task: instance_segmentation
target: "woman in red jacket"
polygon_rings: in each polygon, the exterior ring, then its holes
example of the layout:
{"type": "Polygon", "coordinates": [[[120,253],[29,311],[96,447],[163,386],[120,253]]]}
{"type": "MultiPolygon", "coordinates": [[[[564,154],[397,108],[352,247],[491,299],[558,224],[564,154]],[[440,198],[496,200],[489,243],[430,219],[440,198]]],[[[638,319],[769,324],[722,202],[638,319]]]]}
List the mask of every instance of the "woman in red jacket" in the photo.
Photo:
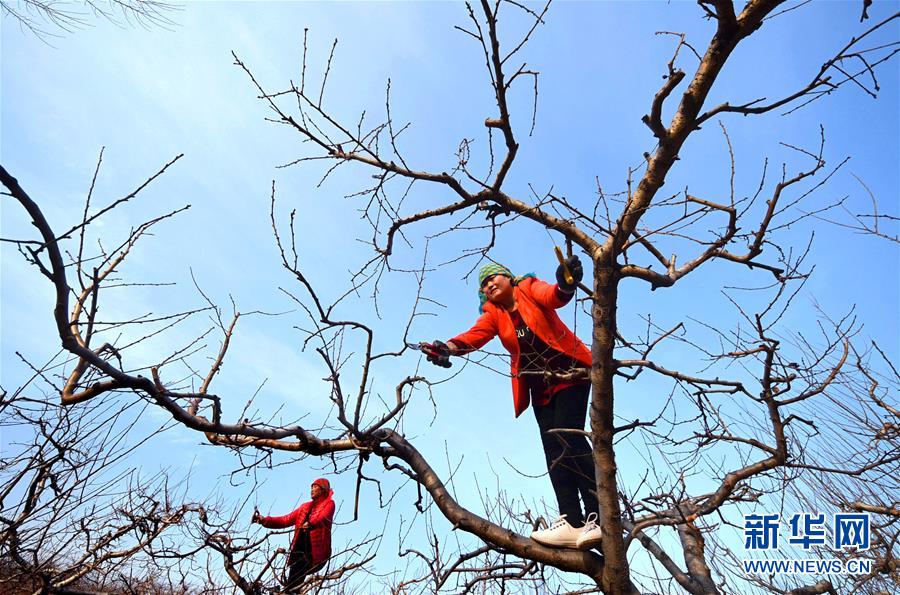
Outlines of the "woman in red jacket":
{"type": "Polygon", "coordinates": [[[331,556],[331,530],[335,508],[335,504],[332,498],[333,492],[327,479],[318,478],[311,485],[311,501],[306,502],[289,514],[275,517],[262,516],[255,512],[251,520],[265,527],[276,529],[295,526],[293,534],[288,562],[289,572],[285,589],[289,592],[299,586],[305,577],[321,569],[331,556]]]}
{"type": "Polygon", "coordinates": [[[592,359],[590,351],[560,319],[555,310],[569,303],[584,274],[579,258],[574,256],[556,270],[557,284],[548,284],[530,275],[516,277],[503,265],[489,264],[481,269],[479,277],[482,314],[469,330],[443,343],[437,340],[426,350],[432,363],[447,366],[451,355],[460,355],[479,349],[497,336],[511,355],[511,374],[514,409],[517,418],[532,403],[544,451],[550,477],[561,515],[548,529],[534,532],[531,537],[544,545],[585,549],[599,545],[602,536],[597,521],[598,506],[594,466],[591,447],[584,436],[570,432],[552,432],[558,429],[584,430],[590,384],[589,375],[592,359]],[[566,267],[572,277],[567,280],[566,267]]]}

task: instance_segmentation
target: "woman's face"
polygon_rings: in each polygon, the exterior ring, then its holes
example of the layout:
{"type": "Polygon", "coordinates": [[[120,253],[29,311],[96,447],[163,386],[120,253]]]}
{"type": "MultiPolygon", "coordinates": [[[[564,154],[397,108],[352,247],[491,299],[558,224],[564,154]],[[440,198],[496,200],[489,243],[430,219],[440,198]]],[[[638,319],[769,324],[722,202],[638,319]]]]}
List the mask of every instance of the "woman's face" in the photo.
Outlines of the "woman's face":
{"type": "Polygon", "coordinates": [[[314,499],[318,497],[324,490],[322,487],[317,484],[313,483],[315,484],[312,484],[310,489],[311,497],[314,499]]]}
{"type": "Polygon", "coordinates": [[[513,286],[509,277],[502,275],[493,275],[486,278],[482,284],[482,290],[489,301],[496,304],[506,306],[511,304],[513,300],[513,286]]]}

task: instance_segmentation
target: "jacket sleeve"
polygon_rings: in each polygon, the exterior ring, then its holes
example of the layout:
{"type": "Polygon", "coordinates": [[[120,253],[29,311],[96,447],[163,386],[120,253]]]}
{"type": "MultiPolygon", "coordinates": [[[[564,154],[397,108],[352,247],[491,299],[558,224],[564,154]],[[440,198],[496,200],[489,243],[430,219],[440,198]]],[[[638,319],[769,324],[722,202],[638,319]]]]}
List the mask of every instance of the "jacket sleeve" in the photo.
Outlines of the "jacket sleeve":
{"type": "Polygon", "coordinates": [[[302,505],[287,515],[270,517],[271,516],[265,516],[260,518],[260,524],[266,528],[279,529],[293,526],[296,522],[297,517],[303,507],[302,505]]]}
{"type": "Polygon", "coordinates": [[[469,330],[454,337],[449,340],[460,346],[464,353],[470,352],[478,349],[485,345],[498,334],[496,319],[490,312],[486,312],[480,316],[469,330]]]}
{"type": "Polygon", "coordinates": [[[330,525],[332,521],[335,510],[335,504],[333,500],[329,500],[320,507],[315,508],[310,516],[309,521],[308,520],[310,527],[317,527],[330,525]]]}
{"type": "Polygon", "coordinates": [[[574,293],[567,293],[561,290],[556,283],[550,284],[538,279],[534,279],[529,282],[528,289],[530,294],[537,303],[545,308],[556,309],[563,307],[571,300],[574,293]]]}

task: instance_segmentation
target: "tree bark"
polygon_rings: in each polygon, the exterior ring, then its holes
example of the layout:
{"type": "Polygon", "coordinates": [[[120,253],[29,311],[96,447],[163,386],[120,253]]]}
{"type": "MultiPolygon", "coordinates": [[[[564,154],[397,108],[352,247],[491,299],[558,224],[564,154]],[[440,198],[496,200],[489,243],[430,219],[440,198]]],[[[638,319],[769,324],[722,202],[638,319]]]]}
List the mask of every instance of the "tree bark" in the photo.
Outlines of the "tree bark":
{"type": "Polygon", "coordinates": [[[614,431],[614,398],[613,379],[615,371],[614,351],[616,331],[616,309],[618,273],[611,239],[594,254],[594,299],[592,309],[593,320],[592,367],[592,394],[590,415],[593,438],[593,451],[597,474],[597,492],[600,509],[600,522],[604,536],[602,547],[605,561],[601,586],[605,593],[619,595],[636,593],[630,580],[627,553],[624,542],[616,478],[617,470],[613,445],[614,431]]]}

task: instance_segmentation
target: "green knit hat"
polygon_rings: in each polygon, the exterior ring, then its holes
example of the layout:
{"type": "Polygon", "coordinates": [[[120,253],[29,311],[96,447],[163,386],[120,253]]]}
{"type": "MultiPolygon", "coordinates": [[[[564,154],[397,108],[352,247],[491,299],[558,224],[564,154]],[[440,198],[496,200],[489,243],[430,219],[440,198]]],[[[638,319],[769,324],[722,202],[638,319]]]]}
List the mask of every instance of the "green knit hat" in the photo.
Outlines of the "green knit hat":
{"type": "Polygon", "coordinates": [[[514,277],[510,270],[506,267],[500,264],[494,263],[488,263],[481,268],[479,274],[479,291],[486,278],[496,275],[503,275],[513,279],[514,277]]]}
{"type": "Polygon", "coordinates": [[[479,285],[478,289],[479,303],[479,312],[483,314],[483,305],[487,302],[487,298],[481,289],[484,280],[493,275],[503,275],[509,277],[512,285],[516,285],[523,279],[531,277],[535,277],[534,273],[529,273],[518,277],[514,276],[508,268],[498,263],[490,263],[485,265],[480,269],[479,276],[479,285]]]}

